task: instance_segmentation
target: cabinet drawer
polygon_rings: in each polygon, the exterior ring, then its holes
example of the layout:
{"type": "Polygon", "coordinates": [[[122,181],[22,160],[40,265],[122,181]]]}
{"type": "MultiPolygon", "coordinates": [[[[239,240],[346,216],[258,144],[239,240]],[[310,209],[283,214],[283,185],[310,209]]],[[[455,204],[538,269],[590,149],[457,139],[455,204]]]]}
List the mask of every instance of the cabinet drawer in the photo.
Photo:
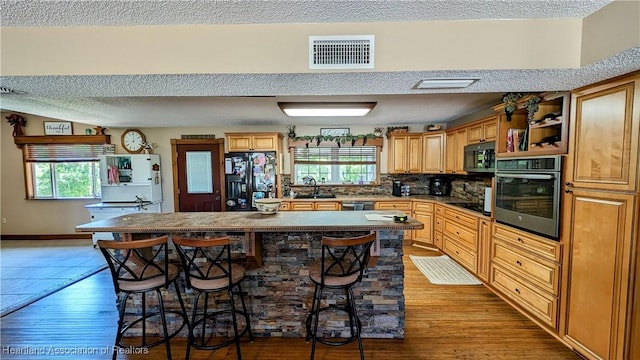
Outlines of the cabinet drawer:
{"type": "Polygon", "coordinates": [[[411,211],[411,204],[408,200],[404,202],[376,202],[375,205],[375,209],[378,210],[396,210],[411,211]]]}
{"type": "Polygon", "coordinates": [[[291,202],[290,209],[294,211],[313,211],[314,209],[314,202],[291,202]]]}
{"type": "Polygon", "coordinates": [[[453,220],[460,224],[472,229],[477,229],[477,218],[473,216],[462,213],[449,208],[444,208],[444,214],[445,218],[448,218],[453,220]]]}
{"type": "Polygon", "coordinates": [[[433,205],[432,203],[420,202],[413,202],[413,209],[414,211],[427,212],[432,213],[433,211],[433,205]]]}
{"type": "Polygon", "coordinates": [[[493,240],[492,261],[508,269],[517,275],[554,295],[558,295],[559,279],[559,265],[546,260],[538,259],[532,255],[520,249],[498,239],[493,240]]]}
{"type": "Polygon", "coordinates": [[[288,202],[283,202],[280,204],[279,211],[286,211],[290,210],[290,203],[288,202]]]}
{"type": "Polygon", "coordinates": [[[523,307],[526,311],[540,319],[546,324],[557,329],[557,316],[558,302],[557,298],[542,291],[536,289],[517,279],[517,277],[513,276],[507,271],[498,266],[492,266],[491,284],[505,295],[523,307]]]}
{"type": "Polygon", "coordinates": [[[444,216],[444,207],[441,205],[435,205],[435,214],[437,215],[444,216]]]}
{"type": "Polygon", "coordinates": [[[447,218],[444,218],[444,234],[455,239],[462,245],[467,246],[471,251],[477,252],[477,230],[472,231],[447,218]]]}
{"type": "Polygon", "coordinates": [[[537,236],[496,223],[494,227],[494,237],[516,245],[535,254],[555,262],[559,262],[561,257],[561,247],[560,243],[552,240],[548,240],[537,236]]]}
{"type": "Polygon", "coordinates": [[[475,254],[472,253],[460,246],[458,244],[455,240],[445,235],[444,238],[444,246],[443,251],[451,257],[456,260],[465,267],[470,270],[475,274],[477,270],[477,262],[475,254]]]}
{"type": "Polygon", "coordinates": [[[443,225],[444,221],[442,216],[440,216],[436,215],[435,218],[434,227],[436,232],[438,232],[442,233],[444,228],[443,225]]]}
{"type": "Polygon", "coordinates": [[[341,203],[337,202],[316,202],[315,205],[315,210],[324,211],[339,211],[341,208],[341,203]]]}
{"type": "Polygon", "coordinates": [[[442,249],[443,247],[443,235],[440,233],[436,233],[434,237],[434,243],[437,247],[438,249],[442,249]]]}

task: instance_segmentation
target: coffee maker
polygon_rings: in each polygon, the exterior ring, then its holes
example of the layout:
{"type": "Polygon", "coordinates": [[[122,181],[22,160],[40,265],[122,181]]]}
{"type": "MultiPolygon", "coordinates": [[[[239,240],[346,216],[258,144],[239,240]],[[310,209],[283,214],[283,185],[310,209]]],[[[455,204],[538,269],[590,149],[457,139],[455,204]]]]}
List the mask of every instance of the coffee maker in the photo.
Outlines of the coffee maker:
{"type": "Polygon", "coordinates": [[[450,179],[446,178],[440,178],[436,177],[430,179],[429,190],[429,194],[435,196],[450,196],[451,190],[451,184],[450,179]]]}
{"type": "Polygon", "coordinates": [[[402,186],[403,186],[402,182],[398,180],[394,180],[393,182],[392,193],[393,196],[398,196],[399,198],[402,194],[402,186]]]}

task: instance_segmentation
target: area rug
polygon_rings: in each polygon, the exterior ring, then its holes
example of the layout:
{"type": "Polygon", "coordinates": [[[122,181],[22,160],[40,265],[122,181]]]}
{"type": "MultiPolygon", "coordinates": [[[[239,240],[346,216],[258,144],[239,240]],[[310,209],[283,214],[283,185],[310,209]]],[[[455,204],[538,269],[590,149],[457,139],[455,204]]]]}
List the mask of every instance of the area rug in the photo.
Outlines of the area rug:
{"type": "Polygon", "coordinates": [[[4,316],[60,290],[74,283],[105,269],[107,265],[99,249],[93,248],[91,240],[2,240],[0,256],[0,317],[4,316]]]}
{"type": "Polygon", "coordinates": [[[447,285],[474,285],[481,284],[481,282],[459,264],[446,255],[438,256],[418,256],[410,255],[411,260],[432,284],[447,285]]]}

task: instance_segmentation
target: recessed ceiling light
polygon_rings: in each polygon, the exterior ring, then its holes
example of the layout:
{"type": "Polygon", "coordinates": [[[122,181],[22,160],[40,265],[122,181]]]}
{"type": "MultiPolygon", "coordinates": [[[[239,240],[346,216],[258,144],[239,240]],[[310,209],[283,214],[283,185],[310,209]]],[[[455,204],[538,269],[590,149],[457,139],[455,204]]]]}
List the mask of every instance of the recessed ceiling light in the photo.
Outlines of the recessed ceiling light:
{"type": "Polygon", "coordinates": [[[278,102],[278,105],[286,115],[296,117],[309,117],[316,116],[320,117],[341,116],[365,116],[376,106],[377,102],[333,102],[329,103],[325,102],[320,102],[316,103],[312,102],[278,102]]]}
{"type": "Polygon", "coordinates": [[[465,88],[469,86],[480,79],[456,78],[450,78],[448,79],[424,79],[419,81],[413,88],[416,89],[436,89],[459,88],[465,88]]]}

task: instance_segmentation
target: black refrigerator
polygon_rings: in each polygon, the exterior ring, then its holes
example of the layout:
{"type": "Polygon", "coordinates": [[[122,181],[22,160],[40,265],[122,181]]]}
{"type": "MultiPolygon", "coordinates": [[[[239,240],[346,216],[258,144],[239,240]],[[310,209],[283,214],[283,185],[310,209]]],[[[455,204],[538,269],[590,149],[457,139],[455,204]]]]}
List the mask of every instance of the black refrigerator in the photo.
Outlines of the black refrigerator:
{"type": "Polygon", "coordinates": [[[272,197],[276,196],[276,152],[251,152],[249,153],[231,153],[225,154],[225,176],[226,196],[225,203],[227,211],[256,211],[255,199],[272,197]]]}

